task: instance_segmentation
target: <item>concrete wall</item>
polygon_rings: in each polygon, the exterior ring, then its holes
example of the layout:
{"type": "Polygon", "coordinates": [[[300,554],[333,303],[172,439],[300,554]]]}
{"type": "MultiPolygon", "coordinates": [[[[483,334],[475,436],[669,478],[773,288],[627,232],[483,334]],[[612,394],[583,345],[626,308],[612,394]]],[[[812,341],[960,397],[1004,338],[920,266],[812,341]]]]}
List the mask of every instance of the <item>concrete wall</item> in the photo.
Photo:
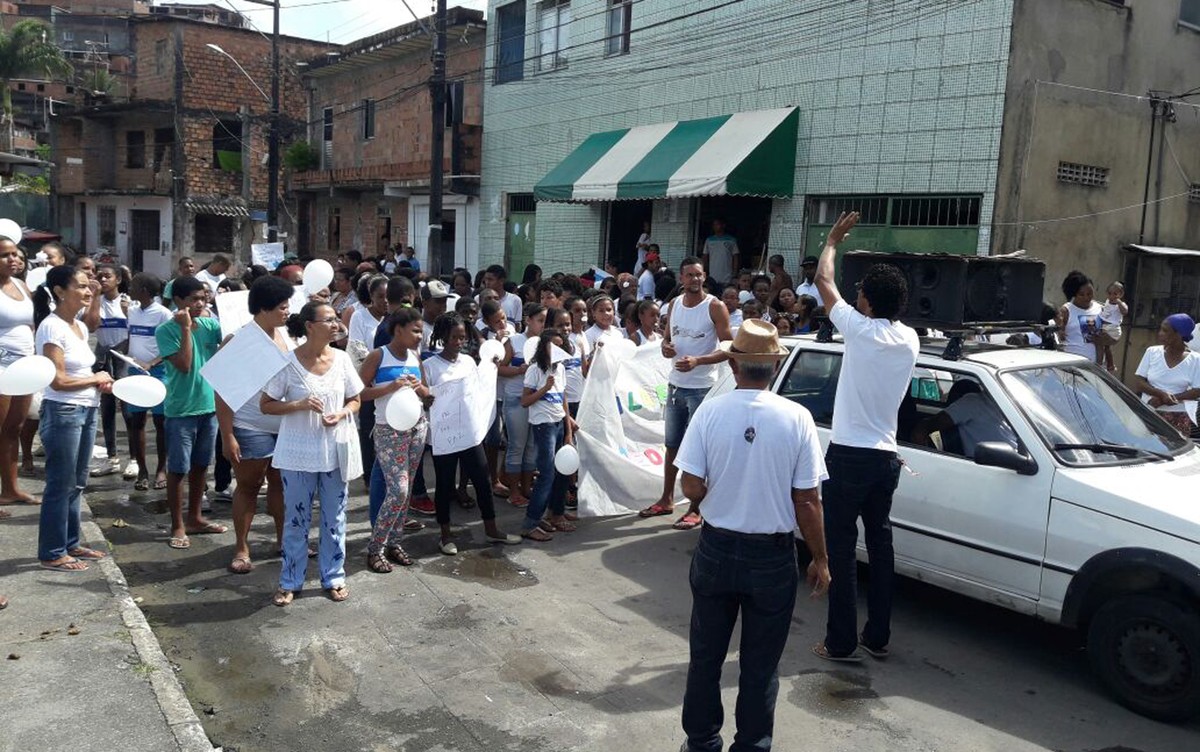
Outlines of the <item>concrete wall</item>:
{"type": "MultiPolygon", "coordinates": [[[[1005,87],[1005,123],[1001,145],[992,251],[999,253],[1022,248],[1047,262],[1046,300],[1061,304],[1060,280],[1076,267],[1095,279],[1099,291],[1124,275],[1123,245],[1138,242],[1150,136],[1151,107],[1145,95],[1151,90],[1180,93],[1197,86],[1196,61],[1200,59],[1200,32],[1177,24],[1179,2],[1136,3],[1127,8],[1095,0],[1015,0],[1009,71],[1005,87]],[[1059,183],[1055,174],[1060,160],[1109,168],[1109,183],[1105,188],[1059,183]]],[[[1200,107],[1176,103],[1177,121],[1165,126],[1168,149],[1154,151],[1145,238],[1148,244],[1200,248],[1200,204],[1187,201],[1188,184],[1200,181],[1200,107]]],[[[1153,333],[1137,332],[1129,352],[1134,365],[1153,333]]]]}
{"type": "MultiPolygon", "coordinates": [[[[491,41],[487,63],[480,263],[501,261],[504,247],[501,192],[526,192],[590,133],[624,127],[794,105],[801,109],[794,200],[774,202],[770,245],[795,267],[802,252],[804,195],[838,193],[976,193],[984,195],[980,252],[988,248],[1008,53],[1011,0],[923,4],[920,10],[864,0],[751,0],[721,9],[697,0],[643,0],[634,4],[630,53],[614,57],[604,56],[605,1],[573,1],[570,60],[566,69],[538,73],[535,57],[536,2],[528,2],[525,79],[494,86],[496,7],[505,3],[492,0],[489,12],[491,41]]],[[[543,268],[579,270],[599,260],[603,207],[540,204],[535,253],[543,268]]],[[[693,220],[686,210],[673,215],[667,201],[655,207],[655,233],[671,263],[684,255],[693,220]]]]}

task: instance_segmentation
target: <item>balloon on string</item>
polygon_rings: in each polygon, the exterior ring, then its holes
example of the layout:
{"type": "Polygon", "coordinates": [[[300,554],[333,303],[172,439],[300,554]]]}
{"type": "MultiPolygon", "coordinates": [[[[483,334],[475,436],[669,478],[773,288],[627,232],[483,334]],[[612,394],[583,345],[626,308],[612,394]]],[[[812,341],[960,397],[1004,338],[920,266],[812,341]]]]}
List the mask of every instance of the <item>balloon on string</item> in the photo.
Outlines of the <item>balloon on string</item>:
{"type": "Polygon", "coordinates": [[[303,270],[303,287],[306,294],[313,295],[327,287],[333,281],[334,275],[333,267],[328,261],[321,259],[311,261],[303,270]]]}
{"type": "Polygon", "coordinates": [[[523,347],[523,354],[524,360],[528,363],[532,363],[534,359],[540,339],[540,337],[529,337],[526,341],[523,347]]]}
{"type": "Polygon", "coordinates": [[[574,446],[567,444],[558,450],[555,456],[554,461],[556,471],[563,475],[572,475],[578,471],[580,464],[578,452],[574,446]]]}
{"type": "Polygon", "coordinates": [[[410,431],[420,419],[422,411],[421,402],[415,391],[409,388],[403,388],[391,396],[386,407],[385,416],[388,425],[396,431],[410,431]]]}
{"type": "Polygon", "coordinates": [[[48,271],[46,266],[30,268],[26,275],[25,282],[27,286],[30,290],[34,290],[45,283],[48,271]]]}
{"type": "Polygon", "coordinates": [[[152,408],[162,403],[166,396],[166,387],[164,383],[155,377],[147,375],[134,375],[116,380],[113,384],[112,393],[120,400],[128,404],[143,408],[152,408]]]}
{"type": "Polygon", "coordinates": [[[505,349],[503,344],[496,340],[487,340],[480,345],[479,354],[481,363],[492,364],[495,359],[503,360],[505,353],[505,349]]]}
{"type": "Polygon", "coordinates": [[[0,237],[9,239],[18,244],[22,242],[23,236],[23,231],[20,225],[16,222],[10,219],[0,219],[0,237]]]}
{"type": "Polygon", "coordinates": [[[36,393],[49,386],[54,378],[56,370],[54,364],[50,359],[40,355],[29,355],[17,360],[0,374],[0,394],[8,396],[23,396],[36,393]]]}

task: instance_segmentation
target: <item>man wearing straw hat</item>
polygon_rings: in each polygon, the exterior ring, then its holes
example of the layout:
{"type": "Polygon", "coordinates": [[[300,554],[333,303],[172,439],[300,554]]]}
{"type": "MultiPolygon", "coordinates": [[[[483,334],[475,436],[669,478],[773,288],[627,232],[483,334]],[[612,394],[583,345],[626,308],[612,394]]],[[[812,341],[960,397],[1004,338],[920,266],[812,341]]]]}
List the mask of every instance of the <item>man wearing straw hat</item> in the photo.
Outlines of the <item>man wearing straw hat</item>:
{"type": "Polygon", "coordinates": [[[754,319],[744,323],[733,341],[719,345],[729,358],[737,389],[704,402],[691,419],[674,463],[682,474],[682,490],[695,507],[702,507],[704,521],[689,573],[693,600],[690,630],[690,658],[682,716],[686,751],[720,750],[723,713],[719,681],[735,622],[741,616],[740,674],[734,749],[770,749],[778,684],[778,664],[788,636],[799,580],[793,534],[798,526],[814,558],[806,573],[814,599],[826,593],[830,580],[825,546],[819,485],[827,476],[815,424],[807,409],[769,391],[769,384],[786,352],[780,345],[775,326],[754,319]]]}

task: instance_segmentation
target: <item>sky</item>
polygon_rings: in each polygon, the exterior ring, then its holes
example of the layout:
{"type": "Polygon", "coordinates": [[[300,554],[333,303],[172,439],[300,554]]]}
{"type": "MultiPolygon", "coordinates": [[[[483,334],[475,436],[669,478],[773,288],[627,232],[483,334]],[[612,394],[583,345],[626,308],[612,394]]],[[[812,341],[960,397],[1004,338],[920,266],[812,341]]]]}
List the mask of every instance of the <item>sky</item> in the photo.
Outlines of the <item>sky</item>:
{"type": "MultiPolygon", "coordinates": [[[[281,0],[280,30],[284,34],[344,44],[409,22],[414,19],[401,0],[281,0]]],[[[203,4],[212,3],[227,7],[231,6],[245,13],[255,26],[268,33],[272,28],[272,8],[238,0],[174,0],[186,4],[203,4]]],[[[432,14],[434,4],[431,0],[407,0],[408,6],[422,17],[432,14]]],[[[487,0],[448,0],[448,7],[458,6],[486,11],[487,0]]]]}

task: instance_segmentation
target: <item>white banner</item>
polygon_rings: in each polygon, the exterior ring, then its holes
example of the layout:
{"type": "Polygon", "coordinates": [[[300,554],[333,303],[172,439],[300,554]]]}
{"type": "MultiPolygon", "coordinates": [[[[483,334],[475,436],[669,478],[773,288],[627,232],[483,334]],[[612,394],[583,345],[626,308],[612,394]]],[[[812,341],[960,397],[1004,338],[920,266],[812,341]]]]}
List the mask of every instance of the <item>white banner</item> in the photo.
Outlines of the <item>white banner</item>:
{"type": "Polygon", "coordinates": [[[248,400],[256,396],[270,380],[288,364],[288,354],[280,351],[270,337],[256,324],[252,321],[245,325],[201,368],[200,373],[231,409],[235,412],[245,405],[248,400]]]}
{"type": "Polygon", "coordinates": [[[495,417],[496,403],[495,397],[496,369],[485,367],[475,369],[471,376],[443,383],[431,388],[435,399],[429,411],[430,439],[434,455],[445,455],[471,448],[482,442],[495,417]]]}
{"type": "Polygon", "coordinates": [[[619,347],[610,345],[600,348],[591,368],[580,404],[576,440],[580,461],[578,498],[580,515],[603,516],[631,513],[649,505],[662,495],[664,457],[664,411],[667,395],[667,378],[673,362],[663,357],[658,342],[634,348],[630,344],[619,347]]]}

